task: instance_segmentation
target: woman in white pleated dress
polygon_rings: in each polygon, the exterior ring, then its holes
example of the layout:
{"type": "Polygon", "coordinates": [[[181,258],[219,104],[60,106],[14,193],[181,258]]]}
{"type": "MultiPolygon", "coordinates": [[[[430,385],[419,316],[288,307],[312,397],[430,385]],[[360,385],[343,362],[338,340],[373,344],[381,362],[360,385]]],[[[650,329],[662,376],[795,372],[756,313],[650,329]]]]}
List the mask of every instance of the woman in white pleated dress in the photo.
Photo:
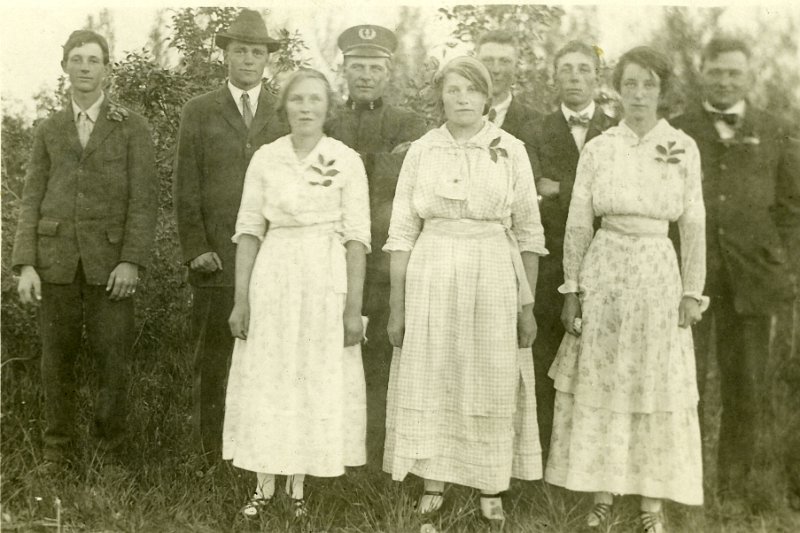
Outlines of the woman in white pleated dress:
{"type": "Polygon", "coordinates": [[[399,176],[385,251],[391,252],[391,283],[389,337],[394,346],[387,403],[387,429],[383,468],[399,481],[411,473],[424,478],[425,490],[417,505],[421,513],[436,511],[442,504],[445,483],[456,483],[481,490],[481,516],[500,523],[505,518],[499,493],[508,489],[511,477],[530,480],[541,478],[541,451],[538,438],[531,345],[537,331],[532,312],[538,257],[546,253],[531,167],[523,143],[483,118],[492,92],[490,73],[474,58],[463,57],[452,60],[436,75],[435,86],[447,122],[411,144],[399,176]]]}
{"type": "Polygon", "coordinates": [[[667,57],[647,47],[638,47],[622,55],[614,74],[614,85],[622,96],[624,120],[588,143],[581,154],[567,222],[564,249],[565,284],[559,289],[566,294],[562,318],[567,332],[549,374],[555,380],[556,396],[553,434],[544,480],[571,490],[593,492],[595,505],[587,518],[588,527],[602,526],[610,512],[614,494],[641,495],[641,523],[645,533],[663,532],[662,498],[694,506],[703,503],[701,444],[697,408],[698,397],[690,326],[701,318],[705,272],[705,214],[702,195],[699,152],[693,139],[657,117],[658,106],[672,75],[667,57]],[[678,221],[682,263],[679,270],[674,247],[667,235],[670,221],[678,221]],[[594,234],[594,218],[602,217],[601,228],[594,234]]]}
{"type": "Polygon", "coordinates": [[[232,460],[235,466],[258,473],[256,490],[243,512],[254,517],[273,497],[276,474],[287,474],[286,492],[293,498],[296,516],[304,514],[303,481],[306,474],[326,477],[343,475],[346,466],[364,465],[366,420],[365,385],[359,344],[363,336],[361,311],[365,256],[370,246],[368,188],[364,167],[358,154],[340,142],[325,136],[322,129],[331,103],[331,88],[323,74],[304,68],[287,79],[280,98],[280,108],[287,117],[292,133],[260,148],[252,158],[245,177],[243,195],[233,239],[237,242],[235,304],[229,322],[236,340],[228,382],[223,437],[223,458],[232,460]]]}

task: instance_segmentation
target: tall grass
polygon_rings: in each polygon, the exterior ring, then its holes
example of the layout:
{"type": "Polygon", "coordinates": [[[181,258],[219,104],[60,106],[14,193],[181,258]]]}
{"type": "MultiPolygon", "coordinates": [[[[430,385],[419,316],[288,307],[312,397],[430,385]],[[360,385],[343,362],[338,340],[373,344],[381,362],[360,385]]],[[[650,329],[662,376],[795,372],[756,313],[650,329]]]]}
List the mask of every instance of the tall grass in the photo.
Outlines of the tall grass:
{"type": "MultiPolygon", "coordinates": [[[[239,511],[255,485],[251,475],[221,463],[209,468],[195,450],[191,428],[191,363],[189,354],[178,347],[187,343],[172,342],[170,350],[141,349],[132,363],[134,377],[128,390],[130,401],[129,436],[121,459],[101,454],[87,431],[93,409],[94,372],[91,357],[82,353],[76,369],[80,378],[78,423],[78,455],[75,468],[52,475],[41,469],[42,402],[37,359],[25,360],[4,352],[2,375],[2,434],[0,441],[2,484],[2,531],[237,532],[328,531],[355,532],[483,531],[477,491],[455,486],[447,488],[444,507],[435,517],[422,519],[411,509],[423,487],[417,478],[396,484],[374,464],[350,470],[346,476],[333,479],[312,478],[307,481],[308,517],[302,521],[294,520],[287,499],[279,494],[272,506],[258,519],[247,521],[239,511]]],[[[711,366],[706,426],[706,505],[694,508],[668,503],[666,507],[667,528],[671,532],[772,533],[800,531],[800,515],[787,507],[785,477],[777,455],[791,416],[798,417],[799,392],[782,380],[782,366],[790,348],[785,325],[779,324],[777,341],[768,365],[766,424],[758,476],[739,498],[723,502],[714,497],[714,438],[719,404],[717,368],[711,366]]],[[[508,517],[506,532],[570,533],[580,531],[591,498],[539,482],[514,482],[505,503],[508,517]]],[[[622,532],[637,531],[638,499],[631,497],[619,498],[606,531],[622,532]]]]}

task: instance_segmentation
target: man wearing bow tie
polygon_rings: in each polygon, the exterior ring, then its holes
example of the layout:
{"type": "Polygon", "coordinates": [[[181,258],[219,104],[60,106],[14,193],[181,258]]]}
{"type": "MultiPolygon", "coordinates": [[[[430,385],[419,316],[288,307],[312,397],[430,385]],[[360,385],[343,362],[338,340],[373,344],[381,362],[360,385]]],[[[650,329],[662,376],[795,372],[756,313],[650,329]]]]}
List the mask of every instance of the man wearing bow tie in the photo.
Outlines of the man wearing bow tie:
{"type": "Polygon", "coordinates": [[[555,393],[552,380],[546,375],[565,333],[560,318],[564,297],[556,290],[563,282],[563,244],[567,215],[580,152],[584,144],[617,122],[606,114],[593,100],[598,81],[600,61],[595,48],[579,41],[571,41],[557,52],[554,59],[554,75],[560,103],[559,108],[543,118],[533,146],[542,171],[535,175],[537,192],[541,196],[540,211],[549,255],[541,258],[534,311],[539,330],[533,348],[536,381],[537,409],[541,442],[545,453],[549,447],[552,424],[555,393]]]}
{"type": "Polygon", "coordinates": [[[701,78],[705,97],[673,123],[694,138],[702,155],[703,188],[707,217],[707,273],[706,292],[711,298],[710,315],[694,328],[701,408],[703,404],[706,361],[711,349],[712,327],[716,341],[715,349],[720,370],[722,410],[719,439],[718,468],[719,488],[725,492],[738,489],[745,483],[756,458],[756,440],[759,433],[761,397],[765,394],[763,370],[768,357],[772,317],[786,308],[794,295],[800,243],[800,149],[795,130],[783,120],[769,115],[751,104],[745,97],[753,81],[750,50],[743,40],[717,37],[711,40],[702,53],[701,78]]]}
{"type": "Polygon", "coordinates": [[[74,364],[80,350],[84,325],[93,357],[97,360],[99,388],[94,405],[93,432],[103,450],[114,451],[124,442],[129,363],[134,339],[134,298],[141,270],[149,259],[154,238],[157,209],[157,181],[152,141],[145,118],[112,102],[103,89],[109,70],[109,51],[106,39],[91,30],[73,31],[63,48],[62,68],[70,80],[70,97],[64,108],[46,119],[35,129],[11,263],[20,274],[18,291],[23,304],[38,304],[42,342],[41,373],[43,384],[45,420],[43,460],[54,472],[73,458],[77,385],[74,364]]]}
{"type": "Polygon", "coordinates": [[[392,350],[386,330],[388,317],[389,279],[389,254],[380,252],[387,238],[393,198],[400,169],[409,144],[423,135],[427,129],[424,120],[411,111],[388,103],[383,99],[391,77],[393,54],[398,45],[397,38],[391,30],[377,25],[359,25],[347,29],[338,37],[338,45],[343,54],[343,72],[348,88],[348,99],[329,123],[329,135],[339,140],[358,152],[364,161],[369,183],[372,246],[372,253],[368,255],[364,292],[364,312],[370,317],[366,335],[368,339],[364,349],[364,362],[367,391],[368,426],[367,443],[371,463],[379,465],[385,431],[385,405],[392,350]]]}
{"type": "Polygon", "coordinates": [[[479,38],[475,55],[491,73],[493,93],[491,100],[491,107],[486,118],[524,143],[535,178],[539,173],[539,163],[535,157],[534,146],[537,126],[541,118],[540,114],[521,103],[512,93],[512,87],[515,82],[518,62],[518,41],[509,31],[495,30],[484,34],[479,38]]]}
{"type": "Polygon", "coordinates": [[[194,408],[193,421],[200,445],[208,459],[221,459],[222,431],[226,382],[233,341],[228,323],[234,295],[235,245],[231,242],[242,194],[244,176],[251,157],[258,148],[288,133],[288,126],[277,118],[273,97],[261,85],[269,54],[279,49],[279,42],[269,37],[263,18],[255,11],[244,9],[226,31],[217,34],[215,42],[223,51],[229,77],[224,86],[190,100],[183,108],[175,164],[175,205],[181,249],[189,271],[189,280],[193,290],[192,312],[194,365],[194,408]]]}

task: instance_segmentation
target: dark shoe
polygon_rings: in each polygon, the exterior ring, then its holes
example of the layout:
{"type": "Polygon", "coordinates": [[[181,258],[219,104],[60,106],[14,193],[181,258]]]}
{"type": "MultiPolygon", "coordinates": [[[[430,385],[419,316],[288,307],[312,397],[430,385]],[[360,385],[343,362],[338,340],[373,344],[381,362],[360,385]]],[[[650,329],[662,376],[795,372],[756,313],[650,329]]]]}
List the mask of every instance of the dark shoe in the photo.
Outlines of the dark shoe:
{"type": "Polygon", "coordinates": [[[291,497],[291,504],[293,512],[294,518],[299,519],[307,517],[308,511],[306,506],[306,502],[304,498],[296,499],[291,497]]]}
{"type": "Polygon", "coordinates": [[[443,495],[443,491],[437,491],[425,490],[416,505],[416,510],[421,515],[430,515],[439,511],[444,503],[443,495]],[[422,501],[427,497],[431,497],[431,501],[427,502],[422,501]],[[423,505],[423,503],[427,503],[427,505],[423,505]]]}
{"type": "Polygon", "coordinates": [[[602,503],[595,503],[591,511],[586,515],[586,525],[590,528],[596,528],[606,522],[610,514],[612,508],[612,504],[602,503]]]}
{"type": "Polygon", "coordinates": [[[643,533],[664,533],[664,529],[662,520],[661,513],[656,513],[641,511],[640,517],[643,533]]]}
{"type": "Polygon", "coordinates": [[[481,493],[480,498],[480,505],[482,518],[488,522],[492,531],[499,531],[503,529],[505,522],[505,516],[501,497],[503,493],[491,494],[487,494],[481,493]]]}
{"type": "Polygon", "coordinates": [[[264,498],[254,493],[247,504],[242,508],[241,512],[244,517],[250,519],[257,518],[266,508],[271,502],[273,498],[264,498]]]}

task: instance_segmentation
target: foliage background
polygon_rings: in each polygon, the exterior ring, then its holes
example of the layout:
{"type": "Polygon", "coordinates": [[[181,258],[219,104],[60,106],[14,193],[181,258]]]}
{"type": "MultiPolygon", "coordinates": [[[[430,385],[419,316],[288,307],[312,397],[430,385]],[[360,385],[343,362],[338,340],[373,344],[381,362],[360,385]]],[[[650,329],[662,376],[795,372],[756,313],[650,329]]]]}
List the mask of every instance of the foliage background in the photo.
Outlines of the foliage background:
{"type": "MultiPolygon", "coordinates": [[[[187,348],[190,295],[180,260],[172,208],[172,162],[181,106],[191,97],[211,90],[225,79],[220,53],[213,45],[212,36],[236,15],[236,7],[206,7],[161,12],[150,33],[148,45],[116,59],[108,89],[112,97],[147,117],[155,141],[160,189],[156,245],[137,300],[138,332],[131,390],[131,452],[126,470],[111,469],[93,450],[88,435],[82,435],[84,470],[75,478],[52,479],[37,475],[40,441],[41,398],[38,387],[38,336],[35,310],[21,308],[15,293],[15,281],[8,265],[34,122],[2,108],[2,345],[2,527],[24,531],[51,526],[56,509],[64,504],[62,522],[76,530],[179,531],[248,530],[235,519],[236,508],[247,493],[250,481],[229,469],[207,469],[195,455],[190,431],[191,363],[187,348]]],[[[568,11],[560,7],[525,5],[467,6],[442,7],[436,15],[452,28],[444,46],[433,51],[424,32],[426,12],[416,7],[399,7],[397,31],[400,39],[390,100],[417,110],[434,126],[429,81],[439,64],[468,47],[482,31],[501,27],[515,32],[522,45],[516,96],[543,113],[554,109],[551,59],[558,48],[574,37],[597,43],[596,12],[592,5],[568,11]]],[[[797,342],[791,319],[779,322],[774,352],[770,357],[771,400],[765,415],[774,428],[765,438],[764,474],[747,501],[727,507],[711,498],[705,510],[676,511],[675,531],[800,531],[800,522],[784,506],[785,484],[776,458],[782,436],[794,429],[784,423],[786,412],[800,412],[800,372],[787,364],[797,342]]],[[[406,510],[418,486],[396,487],[374,471],[374,466],[348,479],[320,483],[321,489],[336,489],[314,509],[315,527],[357,531],[419,530],[420,520],[406,510]]],[[[800,72],[797,67],[800,28],[792,18],[778,28],[758,19],[750,36],[759,75],[751,97],[757,103],[800,124],[800,72]]],[[[678,113],[689,96],[697,93],[698,49],[720,27],[725,8],[696,9],[677,7],[665,8],[649,43],[671,55],[682,84],[669,102],[671,114],[678,113]]],[[[521,530],[573,531],[584,512],[580,498],[542,485],[518,491],[518,525],[521,530]]],[[[327,47],[314,58],[305,45],[310,37],[287,27],[276,32],[286,46],[273,60],[267,86],[274,91],[282,73],[306,62],[335,74],[335,62],[330,52],[336,34],[312,36],[327,47]]],[[[477,529],[474,494],[457,490],[454,504],[438,524],[458,531],[477,529]]],[[[55,91],[35,95],[38,120],[60,107],[67,90],[62,77],[55,91]]],[[[86,26],[105,33],[114,47],[114,19],[104,10],[87,18],[86,26]]],[[[614,58],[604,57],[604,83],[596,98],[613,112],[616,97],[607,82],[614,58]]],[[[91,378],[81,387],[81,427],[86,428],[93,400],[91,378]]],[[[262,530],[279,531],[297,527],[281,518],[260,525],[262,530]]],[[[89,354],[80,355],[77,371],[89,379],[94,375],[89,354]]],[[[712,485],[713,466],[705,478],[712,485]]],[[[620,518],[622,530],[631,524],[620,518]]]]}

